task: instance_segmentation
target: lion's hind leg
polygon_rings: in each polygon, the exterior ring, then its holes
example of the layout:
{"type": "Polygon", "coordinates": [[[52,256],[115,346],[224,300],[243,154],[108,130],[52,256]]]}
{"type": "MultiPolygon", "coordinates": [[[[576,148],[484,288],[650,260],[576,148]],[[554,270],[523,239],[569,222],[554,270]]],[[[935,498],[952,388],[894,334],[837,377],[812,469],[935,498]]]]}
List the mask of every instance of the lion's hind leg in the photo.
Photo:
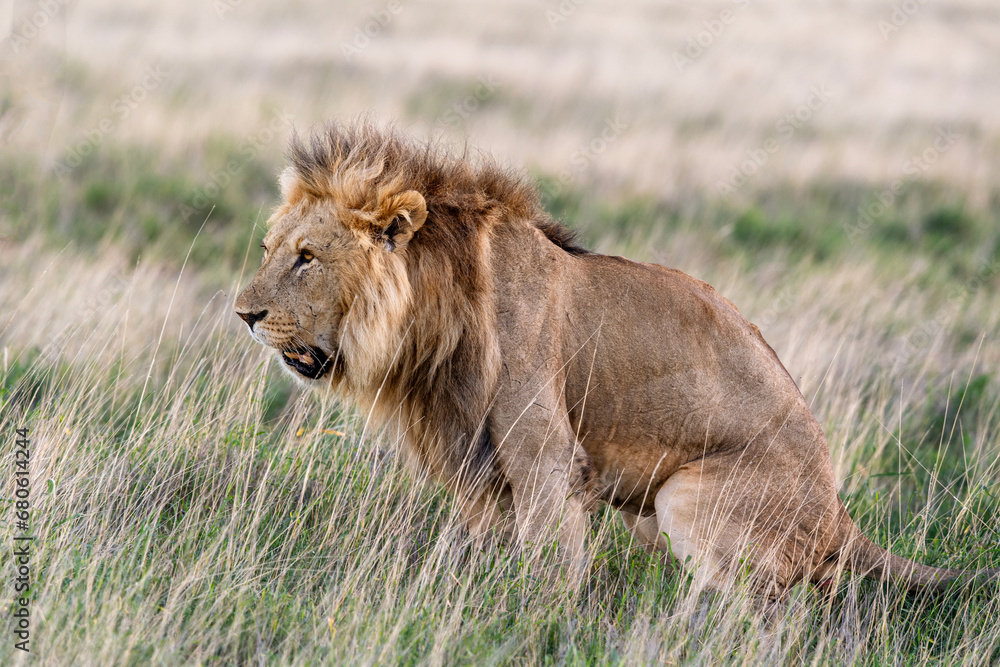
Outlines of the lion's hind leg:
{"type": "Polygon", "coordinates": [[[740,466],[739,459],[723,456],[707,458],[682,468],[668,479],[657,492],[654,503],[658,528],[665,534],[674,557],[687,566],[693,566],[696,587],[724,591],[740,579],[745,579],[754,593],[772,598],[780,596],[801,579],[812,579],[829,568],[829,545],[833,543],[831,531],[836,530],[833,515],[825,511],[827,505],[839,504],[835,491],[814,489],[822,500],[808,500],[808,480],[798,478],[779,480],[770,478],[757,467],[740,466]]]}
{"type": "Polygon", "coordinates": [[[669,542],[660,531],[656,515],[640,516],[620,509],[620,513],[624,523],[639,545],[649,552],[658,551],[670,554],[669,542]]]}

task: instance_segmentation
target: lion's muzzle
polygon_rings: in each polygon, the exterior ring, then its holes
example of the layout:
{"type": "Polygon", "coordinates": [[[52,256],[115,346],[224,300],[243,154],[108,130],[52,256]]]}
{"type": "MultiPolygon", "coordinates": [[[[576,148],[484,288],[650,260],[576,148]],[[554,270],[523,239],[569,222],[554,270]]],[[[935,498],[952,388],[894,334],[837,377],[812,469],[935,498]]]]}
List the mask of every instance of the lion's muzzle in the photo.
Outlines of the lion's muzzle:
{"type": "MultiPolygon", "coordinates": [[[[237,303],[236,314],[249,326],[250,334],[257,342],[277,350],[284,364],[303,377],[310,379],[318,379],[328,372],[334,364],[329,354],[316,346],[305,344],[298,340],[297,344],[290,344],[292,339],[298,339],[298,336],[289,336],[286,330],[276,341],[274,336],[275,328],[274,322],[263,322],[269,314],[268,309],[256,310],[237,303]]],[[[281,332],[288,327],[283,327],[280,316],[276,331],[281,332]]]]}

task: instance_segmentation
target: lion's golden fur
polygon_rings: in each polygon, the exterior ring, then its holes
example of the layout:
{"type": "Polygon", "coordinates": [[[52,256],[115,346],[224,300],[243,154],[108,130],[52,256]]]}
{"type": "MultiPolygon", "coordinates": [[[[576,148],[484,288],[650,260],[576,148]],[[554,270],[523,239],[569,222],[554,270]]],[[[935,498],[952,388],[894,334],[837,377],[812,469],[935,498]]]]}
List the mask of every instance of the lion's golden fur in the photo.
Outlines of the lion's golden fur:
{"type": "Polygon", "coordinates": [[[844,568],[913,585],[938,585],[961,574],[927,567],[887,554],[862,535],[840,502],[825,437],[798,389],[758,330],[711,287],[678,271],[588,252],[543,211],[536,190],[525,178],[483,156],[454,155],[438,145],[414,142],[395,131],[362,122],[327,127],[306,140],[293,139],[289,166],[281,177],[283,201],[270,219],[262,268],[235,302],[255,339],[271,347],[298,376],[346,395],[386,423],[397,425],[415,461],[455,492],[473,533],[514,532],[522,546],[555,536],[572,559],[580,558],[590,510],[600,500],[617,507],[642,544],[702,563],[700,582],[717,588],[749,562],[762,592],[774,594],[801,580],[822,581],[844,568]]]}

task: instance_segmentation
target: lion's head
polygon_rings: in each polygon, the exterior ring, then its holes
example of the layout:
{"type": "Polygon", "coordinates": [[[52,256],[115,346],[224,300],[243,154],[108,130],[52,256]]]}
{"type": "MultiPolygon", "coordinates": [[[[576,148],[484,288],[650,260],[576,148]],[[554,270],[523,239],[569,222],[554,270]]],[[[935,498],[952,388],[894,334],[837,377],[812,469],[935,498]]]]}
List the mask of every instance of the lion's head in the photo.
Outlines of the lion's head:
{"type": "Polygon", "coordinates": [[[346,378],[351,386],[369,385],[373,374],[383,373],[404,329],[413,296],[402,255],[428,215],[423,195],[394,181],[368,187],[375,174],[356,170],[313,175],[291,166],[281,177],[283,202],[271,217],[262,246],[265,252],[260,270],[238,298],[234,308],[249,327],[254,340],[274,349],[286,367],[306,381],[337,383],[346,378]]]}

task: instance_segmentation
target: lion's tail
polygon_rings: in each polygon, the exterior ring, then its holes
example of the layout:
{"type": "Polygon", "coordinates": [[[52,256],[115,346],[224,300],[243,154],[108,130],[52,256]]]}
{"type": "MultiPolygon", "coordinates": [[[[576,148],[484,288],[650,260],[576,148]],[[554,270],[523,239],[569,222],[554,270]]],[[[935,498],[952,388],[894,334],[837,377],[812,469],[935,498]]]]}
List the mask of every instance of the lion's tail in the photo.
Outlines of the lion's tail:
{"type": "Polygon", "coordinates": [[[940,568],[923,565],[893,554],[873,543],[857,527],[853,526],[853,534],[842,552],[846,557],[841,561],[845,569],[862,576],[883,581],[896,581],[911,590],[927,589],[942,590],[953,583],[977,586],[990,583],[1000,583],[1000,569],[992,569],[976,571],[940,568]]]}

